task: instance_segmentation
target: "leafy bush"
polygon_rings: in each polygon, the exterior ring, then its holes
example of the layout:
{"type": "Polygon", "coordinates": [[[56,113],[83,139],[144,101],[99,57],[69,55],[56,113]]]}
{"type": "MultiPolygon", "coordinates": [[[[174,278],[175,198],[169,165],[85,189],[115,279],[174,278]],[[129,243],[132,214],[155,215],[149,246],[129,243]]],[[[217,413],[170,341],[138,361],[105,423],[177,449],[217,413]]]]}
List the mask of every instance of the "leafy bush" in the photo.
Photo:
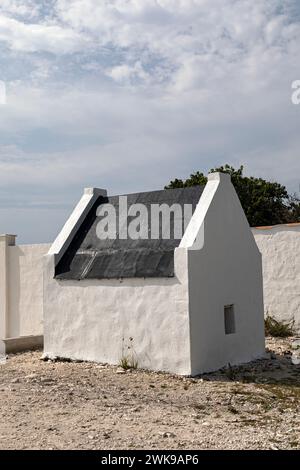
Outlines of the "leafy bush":
{"type": "Polygon", "coordinates": [[[265,332],[266,336],[281,337],[286,337],[293,336],[294,332],[292,323],[288,323],[280,322],[268,315],[265,320],[265,332]]]}
{"type": "MultiPolygon", "coordinates": [[[[254,227],[259,226],[265,226],[295,222],[300,221],[300,199],[295,195],[290,195],[285,187],[279,183],[265,180],[261,178],[245,176],[243,166],[237,169],[227,164],[211,170],[211,172],[222,172],[230,175],[232,183],[236,190],[250,226],[254,227]]],[[[197,185],[205,185],[208,179],[203,173],[198,171],[185,180],[177,179],[170,182],[165,188],[166,189],[189,187],[197,185]]]]}

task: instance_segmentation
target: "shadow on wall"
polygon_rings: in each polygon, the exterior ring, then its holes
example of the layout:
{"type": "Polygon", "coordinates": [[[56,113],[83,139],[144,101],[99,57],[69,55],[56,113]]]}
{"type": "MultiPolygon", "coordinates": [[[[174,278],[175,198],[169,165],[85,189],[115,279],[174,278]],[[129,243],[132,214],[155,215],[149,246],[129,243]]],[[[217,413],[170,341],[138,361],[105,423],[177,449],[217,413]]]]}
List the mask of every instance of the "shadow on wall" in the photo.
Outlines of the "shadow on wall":
{"type": "Polygon", "coordinates": [[[21,300],[20,296],[21,284],[21,259],[25,257],[23,250],[18,246],[9,247],[9,254],[8,277],[8,308],[9,310],[8,315],[7,336],[12,338],[13,337],[19,337],[21,334],[21,319],[20,315],[21,307],[21,300]]]}
{"type": "Polygon", "coordinates": [[[109,279],[101,279],[99,280],[95,279],[71,280],[55,280],[61,287],[65,286],[74,286],[84,290],[87,286],[92,287],[99,287],[99,286],[124,288],[141,287],[141,281],[143,281],[145,286],[162,287],[174,286],[181,283],[175,275],[174,277],[164,278],[131,278],[109,279]]]}

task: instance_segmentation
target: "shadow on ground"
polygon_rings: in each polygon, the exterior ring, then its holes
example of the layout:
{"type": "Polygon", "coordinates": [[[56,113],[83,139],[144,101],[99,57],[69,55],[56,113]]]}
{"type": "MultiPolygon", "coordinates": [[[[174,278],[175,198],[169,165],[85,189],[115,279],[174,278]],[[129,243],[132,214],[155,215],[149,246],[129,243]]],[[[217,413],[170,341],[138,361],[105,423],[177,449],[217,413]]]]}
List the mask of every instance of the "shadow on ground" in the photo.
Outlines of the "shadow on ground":
{"type": "Polygon", "coordinates": [[[196,380],[221,381],[229,381],[235,382],[277,386],[295,389],[295,393],[299,393],[300,398],[300,365],[294,365],[292,362],[292,354],[291,345],[293,338],[289,338],[282,340],[268,338],[268,347],[266,350],[266,358],[262,359],[238,366],[231,366],[230,364],[225,368],[214,373],[204,374],[196,378],[196,380]]]}

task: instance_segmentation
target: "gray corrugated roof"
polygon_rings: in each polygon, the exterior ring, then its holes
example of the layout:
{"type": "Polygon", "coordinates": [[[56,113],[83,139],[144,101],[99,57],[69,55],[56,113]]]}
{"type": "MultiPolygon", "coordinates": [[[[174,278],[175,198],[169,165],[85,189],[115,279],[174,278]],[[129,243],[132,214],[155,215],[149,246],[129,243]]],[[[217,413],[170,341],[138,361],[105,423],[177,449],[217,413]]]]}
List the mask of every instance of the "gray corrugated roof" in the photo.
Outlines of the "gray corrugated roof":
{"type": "MultiPolygon", "coordinates": [[[[71,279],[75,280],[88,279],[143,277],[169,277],[174,276],[174,249],[180,244],[180,239],[173,239],[173,219],[171,219],[171,231],[172,237],[168,239],[162,239],[160,226],[160,238],[156,240],[150,239],[145,240],[119,239],[117,234],[117,238],[113,240],[101,240],[97,237],[96,228],[100,218],[96,216],[97,209],[101,204],[108,203],[114,205],[117,216],[117,228],[119,213],[119,196],[113,196],[106,198],[100,197],[91,209],[84,222],[81,226],[64,256],[56,267],[55,279],[71,279]]],[[[205,187],[199,186],[189,188],[181,188],[131,194],[127,195],[128,206],[137,203],[144,204],[148,209],[150,215],[150,204],[166,204],[170,206],[178,203],[183,209],[185,204],[192,204],[193,212],[205,187]]],[[[149,229],[151,227],[149,218],[149,229]]]]}

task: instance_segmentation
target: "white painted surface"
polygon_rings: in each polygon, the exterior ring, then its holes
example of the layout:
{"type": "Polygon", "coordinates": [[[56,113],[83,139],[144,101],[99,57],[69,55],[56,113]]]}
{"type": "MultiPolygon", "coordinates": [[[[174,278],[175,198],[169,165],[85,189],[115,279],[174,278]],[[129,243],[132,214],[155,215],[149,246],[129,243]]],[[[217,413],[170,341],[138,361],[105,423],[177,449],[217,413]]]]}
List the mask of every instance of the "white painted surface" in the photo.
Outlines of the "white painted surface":
{"type": "MultiPolygon", "coordinates": [[[[5,235],[1,235],[0,238],[0,339],[6,337],[7,323],[7,263],[7,243],[5,235]]],[[[1,350],[1,343],[0,348],[1,350]]]]}
{"type": "Polygon", "coordinates": [[[18,338],[28,336],[43,335],[43,256],[48,252],[50,245],[36,245],[14,246],[16,236],[4,235],[0,237],[0,341],[9,338],[18,338]]]}
{"type": "Polygon", "coordinates": [[[269,315],[282,322],[294,322],[294,326],[296,331],[300,332],[300,225],[282,225],[266,228],[253,229],[253,233],[258,247],[262,254],[263,264],[264,291],[265,315],[269,315]]]}
{"type": "Polygon", "coordinates": [[[139,367],[185,374],[190,374],[190,353],[188,311],[187,267],[186,250],[179,250],[176,254],[176,269],[178,274],[176,278],[107,280],[59,281],[53,279],[54,269],[54,256],[47,256],[44,278],[44,320],[45,324],[44,343],[45,354],[49,355],[117,364],[123,355],[129,353],[126,349],[122,351],[123,341],[127,345],[131,336],[135,354],[139,367]]]}
{"type": "Polygon", "coordinates": [[[16,237],[15,235],[9,235],[5,234],[0,236],[0,340],[6,338],[8,329],[8,321],[9,311],[8,294],[9,282],[8,278],[9,258],[9,252],[8,254],[9,247],[14,245],[16,237]]]}
{"type": "Polygon", "coordinates": [[[172,372],[189,375],[216,369],[230,363],[235,365],[264,355],[264,338],[261,257],[233,187],[226,175],[213,174],[210,178],[182,243],[175,251],[175,278],[146,279],[59,281],[54,279],[54,255],[47,255],[44,276],[44,346],[46,355],[105,362],[117,364],[122,356],[122,344],[127,345],[131,336],[139,367],[172,372]],[[235,304],[236,318],[236,334],[225,336],[224,305],[235,304]],[[203,243],[198,244],[199,234],[204,234],[203,243]]]}
{"type": "Polygon", "coordinates": [[[208,177],[208,181],[201,196],[201,203],[198,204],[184,234],[180,243],[180,248],[185,248],[202,249],[204,245],[204,223],[207,212],[212,202],[221,181],[223,182],[227,181],[230,176],[226,174],[215,173],[211,173],[208,177]]]}
{"type": "Polygon", "coordinates": [[[48,251],[51,245],[47,244],[41,245],[28,245],[12,246],[8,247],[8,269],[7,273],[8,279],[8,289],[7,293],[8,305],[8,316],[6,338],[16,338],[20,336],[43,335],[43,257],[48,251]]]}
{"type": "Polygon", "coordinates": [[[58,262],[65,252],[69,246],[72,240],[78,229],[84,220],[86,216],[100,195],[104,197],[107,195],[107,191],[103,189],[95,188],[85,188],[84,192],[80,200],[74,209],[72,213],[59,234],[56,239],[51,246],[49,251],[49,255],[56,255],[56,262],[58,262]]]}
{"type": "Polygon", "coordinates": [[[236,193],[229,179],[222,178],[203,219],[203,227],[198,229],[204,231],[204,247],[199,250],[191,246],[188,259],[190,314],[191,353],[192,375],[215,370],[230,363],[232,365],[250,361],[265,354],[263,300],[262,274],[261,257],[236,193]],[[234,304],[236,332],[229,335],[225,335],[224,312],[224,307],[234,304]]]}

